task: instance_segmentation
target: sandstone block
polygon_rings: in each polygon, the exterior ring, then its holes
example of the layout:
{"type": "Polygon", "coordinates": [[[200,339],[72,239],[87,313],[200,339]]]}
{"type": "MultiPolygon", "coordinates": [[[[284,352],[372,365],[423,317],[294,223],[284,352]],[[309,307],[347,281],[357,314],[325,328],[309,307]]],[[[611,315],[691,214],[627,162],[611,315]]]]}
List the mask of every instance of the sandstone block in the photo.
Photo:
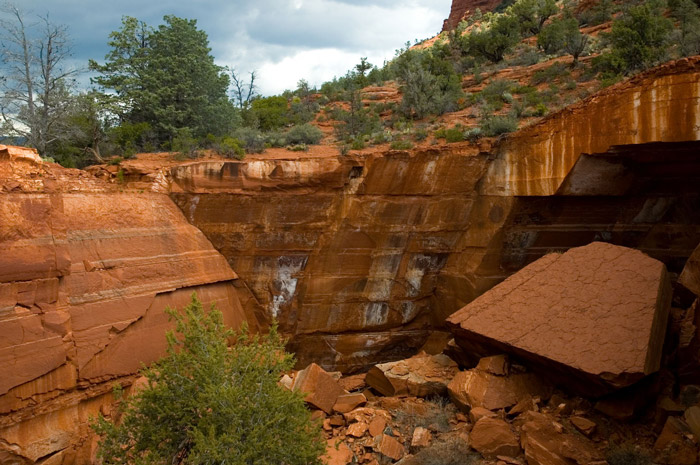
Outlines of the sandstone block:
{"type": "Polygon", "coordinates": [[[688,259],[677,281],[696,295],[700,297],[700,244],[699,244],[688,259]]]}
{"type": "Polygon", "coordinates": [[[574,464],[585,465],[602,460],[602,456],[590,441],[564,431],[561,425],[557,423],[550,417],[544,414],[535,412],[528,412],[525,423],[522,428],[521,441],[528,464],[536,465],[570,465],[574,464]]]}
{"type": "Polygon", "coordinates": [[[426,447],[430,445],[432,438],[431,432],[427,429],[422,427],[418,427],[414,429],[411,440],[411,450],[418,450],[426,447]]]}
{"type": "Polygon", "coordinates": [[[474,426],[469,436],[471,446],[485,457],[489,458],[493,458],[499,455],[512,456],[517,456],[520,452],[520,445],[518,437],[511,429],[509,425],[505,421],[494,418],[482,417],[474,426]]]}
{"type": "Polygon", "coordinates": [[[346,443],[341,442],[334,438],[327,441],[326,454],[323,458],[324,463],[328,465],[345,465],[352,462],[354,456],[352,451],[346,443]]]}
{"type": "Polygon", "coordinates": [[[669,417],[666,422],[654,445],[654,450],[659,458],[665,463],[672,465],[693,465],[698,463],[698,450],[696,444],[689,440],[687,435],[690,431],[688,427],[680,418],[674,417],[669,417]]]}
{"type": "Polygon", "coordinates": [[[458,370],[456,363],[444,354],[432,355],[422,353],[410,358],[395,362],[391,362],[377,365],[370,369],[366,377],[367,384],[386,396],[397,396],[408,395],[420,397],[445,394],[447,390],[447,385],[458,370]]]}
{"type": "Polygon", "coordinates": [[[519,373],[508,376],[498,376],[476,369],[459,372],[448,385],[448,392],[452,400],[462,411],[467,412],[472,408],[481,407],[490,410],[504,409],[515,405],[520,401],[535,396],[547,398],[551,392],[547,386],[541,382],[538,376],[532,373],[519,373]]]}
{"type": "Polygon", "coordinates": [[[305,401],[309,404],[330,414],[337,399],[344,392],[335,379],[334,379],[317,364],[313,363],[306,368],[298,372],[294,382],[293,389],[306,393],[305,401]]]}
{"type": "Polygon", "coordinates": [[[579,431],[583,434],[589,437],[593,434],[597,426],[596,423],[586,418],[579,416],[572,416],[570,419],[571,424],[579,431]]]}
{"type": "Polygon", "coordinates": [[[545,371],[557,382],[583,394],[595,396],[629,385],[658,370],[670,304],[670,282],[664,264],[636,250],[595,241],[587,246],[571,249],[564,253],[547,255],[524,268],[449,317],[448,321],[458,343],[466,349],[486,355],[507,350],[545,371]]]}
{"type": "Polygon", "coordinates": [[[404,446],[393,437],[386,434],[381,435],[376,437],[374,443],[374,450],[384,456],[394,461],[399,460],[405,455],[405,451],[404,446]]]}
{"type": "Polygon", "coordinates": [[[351,411],[367,402],[367,399],[364,394],[360,393],[348,393],[346,394],[342,394],[338,397],[334,406],[333,411],[340,413],[346,413],[351,411]]]}

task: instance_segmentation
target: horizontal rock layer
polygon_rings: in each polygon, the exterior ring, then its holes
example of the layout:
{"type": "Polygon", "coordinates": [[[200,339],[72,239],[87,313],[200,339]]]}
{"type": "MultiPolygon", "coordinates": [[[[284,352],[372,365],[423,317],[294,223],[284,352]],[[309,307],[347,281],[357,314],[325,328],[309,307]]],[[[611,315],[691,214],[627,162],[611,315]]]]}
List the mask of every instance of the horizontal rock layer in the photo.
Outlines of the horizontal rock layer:
{"type": "Polygon", "coordinates": [[[303,367],[314,360],[327,369],[358,370],[375,363],[410,356],[422,344],[431,328],[515,271],[552,251],[562,251],[598,240],[636,248],[664,262],[672,273],[678,273],[700,240],[700,163],[697,159],[700,113],[700,59],[686,59],[657,68],[606,90],[510,136],[489,152],[467,143],[410,152],[395,151],[349,156],[291,156],[287,159],[256,156],[242,161],[194,162],[176,167],[169,172],[171,196],[190,221],[203,231],[251,290],[250,307],[278,319],[303,367]]]}
{"type": "MultiPolygon", "coordinates": [[[[182,308],[189,302],[191,293],[196,292],[205,305],[214,304],[223,312],[227,324],[237,326],[246,319],[256,326],[254,317],[245,313],[239,302],[235,285],[236,275],[202,233],[190,225],[167,196],[159,194],[118,193],[103,185],[100,192],[67,193],[53,190],[44,183],[43,192],[30,193],[21,185],[11,193],[0,194],[0,364],[4,368],[0,381],[0,463],[21,463],[52,455],[73,457],[84,464],[92,443],[84,441],[87,419],[112,401],[110,391],[115,379],[127,384],[143,364],[148,364],[165,354],[165,332],[172,326],[163,310],[167,307],[182,308]]],[[[28,169],[42,172],[43,168],[30,159],[28,169]]]]}

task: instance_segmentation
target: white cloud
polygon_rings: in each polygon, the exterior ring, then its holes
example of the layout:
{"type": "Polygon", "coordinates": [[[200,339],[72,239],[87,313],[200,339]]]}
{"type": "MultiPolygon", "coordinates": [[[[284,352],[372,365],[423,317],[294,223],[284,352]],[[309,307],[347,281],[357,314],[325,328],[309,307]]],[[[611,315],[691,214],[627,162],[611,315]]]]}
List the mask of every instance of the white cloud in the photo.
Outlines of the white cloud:
{"type": "Polygon", "coordinates": [[[258,70],[261,93],[268,95],[296,86],[297,80],[304,78],[312,84],[318,84],[335,76],[341,76],[364,56],[372,63],[380,65],[407,41],[428,38],[440,31],[443,19],[449,15],[451,0],[411,0],[400,2],[393,0],[231,0],[119,0],[14,0],[18,4],[39,14],[49,13],[54,22],[67,24],[75,43],[75,59],[86,63],[89,58],[101,61],[108,50],[108,33],[121,27],[121,15],[132,15],[154,26],[160,23],[164,15],[169,14],[197,20],[198,27],[208,33],[213,54],[218,64],[232,66],[241,72],[258,70]]]}

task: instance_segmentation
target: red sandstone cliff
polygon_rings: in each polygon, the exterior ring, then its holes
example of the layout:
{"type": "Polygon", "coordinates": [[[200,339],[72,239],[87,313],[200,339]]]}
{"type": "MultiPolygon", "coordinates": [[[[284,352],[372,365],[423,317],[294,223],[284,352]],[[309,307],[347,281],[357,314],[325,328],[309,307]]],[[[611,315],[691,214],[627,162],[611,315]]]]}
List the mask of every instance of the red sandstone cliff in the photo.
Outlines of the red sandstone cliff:
{"type": "Polygon", "coordinates": [[[278,318],[302,364],[315,360],[326,367],[351,371],[414,352],[444,318],[517,270],[550,251],[563,251],[598,239],[642,250],[677,272],[700,240],[697,211],[700,201],[700,165],[695,155],[700,137],[696,122],[700,117],[700,58],[664,65],[604,91],[509,137],[490,153],[480,153],[477,147],[446,150],[428,149],[348,157],[291,155],[287,160],[255,157],[239,162],[194,162],[172,169],[172,197],[193,224],[200,228],[241,276],[267,314],[278,318]]]}
{"type": "Polygon", "coordinates": [[[143,363],[148,364],[164,354],[166,329],[170,327],[164,307],[183,307],[195,291],[206,305],[217,304],[229,325],[236,326],[245,320],[255,321],[244,313],[238,300],[235,285],[236,275],[200,231],[190,225],[167,196],[153,193],[123,193],[76,170],[66,170],[54,165],[42,165],[35,154],[0,146],[0,171],[2,178],[0,197],[0,367],[0,464],[30,463],[40,458],[53,457],[53,463],[86,463],[90,461],[91,441],[86,442],[88,418],[110,405],[112,384],[116,379],[127,385],[143,363]]]}
{"type": "Polygon", "coordinates": [[[456,28],[460,22],[468,17],[478,9],[483,13],[491,11],[503,2],[503,0],[453,0],[449,17],[444,22],[442,31],[448,31],[456,28]]]}

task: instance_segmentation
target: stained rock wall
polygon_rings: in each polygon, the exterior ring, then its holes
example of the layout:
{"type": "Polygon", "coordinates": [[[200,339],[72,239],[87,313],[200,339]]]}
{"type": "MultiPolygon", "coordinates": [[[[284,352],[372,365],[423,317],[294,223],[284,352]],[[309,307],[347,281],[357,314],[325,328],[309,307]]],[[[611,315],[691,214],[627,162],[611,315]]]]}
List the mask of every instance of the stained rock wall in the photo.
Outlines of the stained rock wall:
{"type": "Polygon", "coordinates": [[[333,154],[284,159],[251,158],[240,162],[196,162],[172,169],[172,197],[190,221],[203,231],[251,290],[250,304],[268,317],[277,317],[302,365],[315,360],[326,368],[354,371],[378,362],[409,356],[423,343],[431,328],[511,274],[550,251],[563,251],[598,240],[635,248],[665,263],[672,275],[678,273],[700,238],[700,165],[697,159],[700,111],[700,59],[686,59],[657,68],[604,91],[513,135],[492,149],[465,144],[406,152],[399,151],[340,157],[333,154]]]}
{"type": "MultiPolygon", "coordinates": [[[[147,193],[122,193],[94,181],[81,192],[65,192],[51,187],[56,174],[33,159],[11,160],[23,166],[8,167],[7,158],[0,162],[8,172],[32,171],[41,184],[29,186],[3,179],[10,190],[0,194],[0,364],[3,368],[0,378],[0,464],[30,463],[51,457],[56,463],[89,462],[92,447],[87,428],[88,418],[109,407],[113,382],[128,385],[143,363],[150,363],[164,354],[166,329],[172,327],[163,311],[166,307],[181,308],[188,303],[192,292],[196,292],[205,305],[214,304],[224,313],[226,323],[235,327],[247,319],[255,326],[254,316],[246,315],[237,297],[236,275],[203,234],[190,224],[166,195],[147,193]]],[[[59,184],[69,190],[81,185],[79,178],[72,178],[73,183],[59,184]]],[[[63,176],[72,177],[70,170],[56,170],[63,176]]]]}

